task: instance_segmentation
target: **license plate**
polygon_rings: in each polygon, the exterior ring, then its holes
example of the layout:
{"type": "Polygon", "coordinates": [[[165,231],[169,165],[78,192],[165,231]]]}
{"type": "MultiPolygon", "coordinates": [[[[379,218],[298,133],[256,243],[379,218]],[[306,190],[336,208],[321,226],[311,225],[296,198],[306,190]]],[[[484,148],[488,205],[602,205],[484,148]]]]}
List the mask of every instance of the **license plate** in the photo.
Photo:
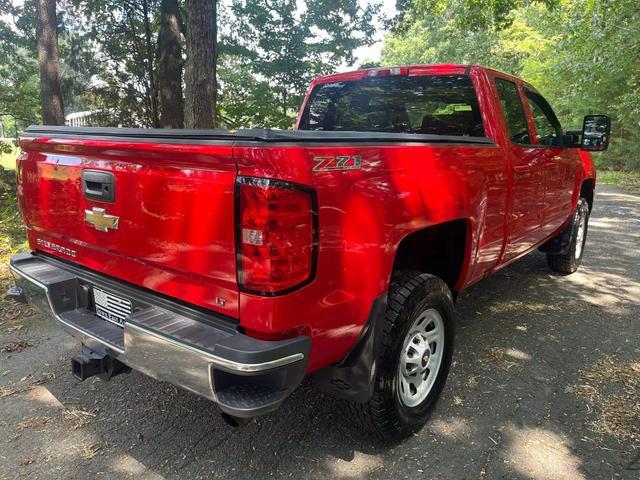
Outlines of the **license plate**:
{"type": "Polygon", "coordinates": [[[98,317],[122,327],[124,327],[125,322],[132,312],[132,306],[129,300],[105,291],[101,289],[94,287],[93,292],[96,314],[98,317]]]}

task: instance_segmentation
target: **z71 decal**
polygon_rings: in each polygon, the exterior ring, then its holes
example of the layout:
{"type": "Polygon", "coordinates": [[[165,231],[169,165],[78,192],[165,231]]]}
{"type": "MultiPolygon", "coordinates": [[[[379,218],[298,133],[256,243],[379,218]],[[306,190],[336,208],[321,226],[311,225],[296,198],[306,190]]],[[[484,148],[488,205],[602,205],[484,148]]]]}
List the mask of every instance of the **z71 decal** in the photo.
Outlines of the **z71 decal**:
{"type": "Polygon", "coordinates": [[[322,171],[351,170],[360,169],[362,164],[360,156],[320,156],[312,158],[316,164],[312,170],[317,172],[322,171]]]}

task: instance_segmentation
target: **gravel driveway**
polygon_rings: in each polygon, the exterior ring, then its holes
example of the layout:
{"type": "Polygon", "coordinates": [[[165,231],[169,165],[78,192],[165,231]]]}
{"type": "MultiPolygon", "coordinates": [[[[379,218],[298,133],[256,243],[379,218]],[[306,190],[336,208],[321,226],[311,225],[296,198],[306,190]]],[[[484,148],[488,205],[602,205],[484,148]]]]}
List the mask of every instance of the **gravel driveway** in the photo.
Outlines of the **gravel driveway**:
{"type": "Polygon", "coordinates": [[[397,445],[382,445],[359,433],[341,412],[341,403],[304,383],[280,410],[236,430],[226,426],[214,404],[134,372],[106,382],[94,378],[80,384],[71,377],[68,364],[78,347],[73,340],[40,316],[0,323],[0,409],[0,478],[235,478],[260,479],[274,477],[311,478],[594,479],[640,479],[640,197],[599,186],[591,221],[584,263],[579,272],[569,277],[552,276],[541,253],[534,253],[459,296],[457,351],[450,379],[430,422],[420,433],[397,445]]]}

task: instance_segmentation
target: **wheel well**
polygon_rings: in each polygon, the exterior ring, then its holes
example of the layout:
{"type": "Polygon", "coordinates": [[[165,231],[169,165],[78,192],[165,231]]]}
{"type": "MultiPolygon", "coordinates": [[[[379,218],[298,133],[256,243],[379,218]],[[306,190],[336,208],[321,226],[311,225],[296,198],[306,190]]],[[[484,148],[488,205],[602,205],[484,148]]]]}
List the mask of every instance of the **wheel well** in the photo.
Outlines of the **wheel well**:
{"type": "Polygon", "coordinates": [[[405,270],[414,270],[435,275],[443,279],[452,291],[459,280],[463,265],[466,245],[467,225],[466,220],[456,220],[422,229],[412,233],[403,238],[398,247],[394,264],[394,271],[405,270]]]}
{"type": "Polygon", "coordinates": [[[584,197],[587,201],[589,205],[589,211],[591,211],[593,204],[594,197],[595,179],[588,179],[583,182],[580,192],[580,197],[584,197]]]}

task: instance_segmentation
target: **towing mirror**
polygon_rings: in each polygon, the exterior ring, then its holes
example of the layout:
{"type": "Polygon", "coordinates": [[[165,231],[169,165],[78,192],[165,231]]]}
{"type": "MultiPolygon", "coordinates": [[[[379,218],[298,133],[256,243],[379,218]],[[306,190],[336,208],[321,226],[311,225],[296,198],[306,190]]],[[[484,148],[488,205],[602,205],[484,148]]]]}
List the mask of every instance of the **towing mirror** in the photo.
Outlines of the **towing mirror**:
{"type": "Polygon", "coordinates": [[[607,150],[609,144],[610,130],[610,118],[605,115],[588,115],[584,117],[582,136],[581,149],[589,151],[602,151],[607,150]]]}

